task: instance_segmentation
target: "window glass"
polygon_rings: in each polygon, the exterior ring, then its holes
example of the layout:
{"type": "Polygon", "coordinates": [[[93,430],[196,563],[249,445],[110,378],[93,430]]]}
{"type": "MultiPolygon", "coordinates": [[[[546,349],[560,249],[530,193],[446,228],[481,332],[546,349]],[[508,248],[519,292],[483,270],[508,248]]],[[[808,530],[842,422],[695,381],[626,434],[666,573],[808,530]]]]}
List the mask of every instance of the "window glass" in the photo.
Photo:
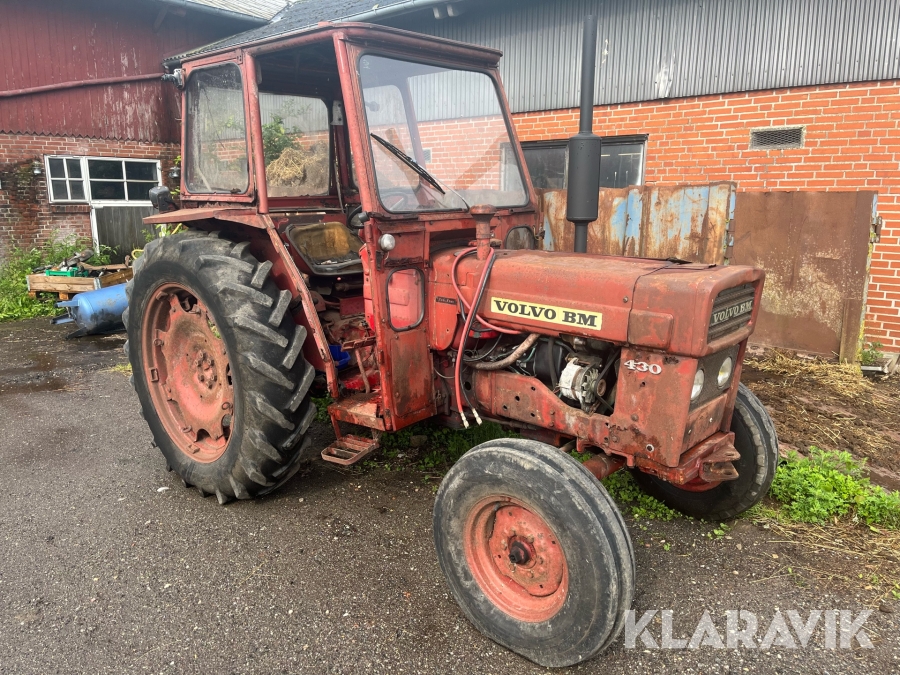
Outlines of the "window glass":
{"type": "Polygon", "coordinates": [[[125,161],[125,173],[126,179],[131,180],[156,182],[157,178],[156,173],[156,165],[147,162],[125,161]]]}
{"type": "Polygon", "coordinates": [[[149,190],[159,184],[157,163],[153,161],[110,159],[87,159],[87,166],[91,199],[101,201],[149,201],[149,190]],[[138,180],[129,180],[133,177],[138,180]]]}
{"type": "Polygon", "coordinates": [[[68,200],[67,186],[67,182],[64,180],[52,180],[51,183],[53,200],[68,200]]]}
{"type": "Polygon", "coordinates": [[[640,184],[642,180],[643,152],[644,143],[604,143],[602,149],[600,174],[601,186],[619,188],[640,184]]]}
{"type": "Polygon", "coordinates": [[[48,161],[48,169],[50,173],[50,176],[55,178],[59,177],[66,178],[64,160],[60,158],[50,158],[48,161]]]}
{"type": "Polygon", "coordinates": [[[88,162],[88,168],[90,179],[114,179],[123,180],[123,168],[121,160],[100,160],[90,159],[88,162]]]}
{"type": "Polygon", "coordinates": [[[273,197],[320,195],[328,194],[330,178],[330,130],[327,106],[321,99],[259,92],[268,196],[273,197]]]}
{"type": "Polygon", "coordinates": [[[469,205],[490,204],[498,207],[521,206],[528,200],[515,154],[504,150],[512,143],[494,81],[485,73],[452,69],[373,55],[362,55],[358,64],[379,197],[387,210],[395,212],[464,209],[469,205]]]}
{"type": "Polygon", "coordinates": [[[243,194],[249,188],[249,176],[243,91],[240,71],[236,65],[228,64],[196,71],[191,75],[187,87],[187,122],[185,156],[185,179],[188,190],[194,193],[208,193],[243,194]]]}
{"type": "MultiPolygon", "coordinates": [[[[631,142],[623,142],[612,139],[603,139],[600,172],[600,187],[621,188],[641,184],[643,180],[644,143],[639,141],[631,142]]],[[[522,144],[526,162],[535,189],[565,189],[567,185],[567,167],[568,163],[567,144],[564,140],[558,143],[522,144]]]]}
{"type": "Polygon", "coordinates": [[[523,150],[527,167],[535,188],[546,189],[564,189],[567,185],[567,145],[539,146],[535,147],[523,146],[523,150]]]}
{"type": "Polygon", "coordinates": [[[126,195],[124,182],[104,181],[92,181],[90,183],[91,196],[92,200],[117,200],[122,201],[126,200],[126,195]]]}

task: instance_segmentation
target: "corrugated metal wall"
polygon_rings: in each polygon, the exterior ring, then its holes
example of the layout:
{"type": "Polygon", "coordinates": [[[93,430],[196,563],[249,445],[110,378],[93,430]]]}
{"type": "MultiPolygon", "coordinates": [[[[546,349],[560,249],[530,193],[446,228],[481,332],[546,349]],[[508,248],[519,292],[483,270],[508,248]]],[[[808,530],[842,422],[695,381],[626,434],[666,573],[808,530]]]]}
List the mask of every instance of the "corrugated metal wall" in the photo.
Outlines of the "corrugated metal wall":
{"type": "Polygon", "coordinates": [[[900,0],[500,0],[479,6],[471,4],[461,17],[433,20],[431,13],[419,12],[384,22],[399,27],[503,50],[501,69],[513,112],[568,108],[578,106],[582,19],[591,12],[600,17],[598,64],[595,103],[599,105],[709,94],[797,86],[900,78],[900,0]]]}
{"type": "MultiPolygon", "coordinates": [[[[162,57],[180,50],[209,42],[242,29],[246,24],[190,11],[185,16],[169,15],[154,33],[153,28],[161,6],[150,2],[103,0],[64,2],[49,0],[31,0],[27,2],[0,1],[0,92],[85,80],[135,76],[162,72],[162,57]]],[[[0,99],[0,132],[41,134],[148,141],[178,141],[180,136],[179,114],[175,102],[175,88],[155,80],[141,82],[70,89],[0,99]]]]}

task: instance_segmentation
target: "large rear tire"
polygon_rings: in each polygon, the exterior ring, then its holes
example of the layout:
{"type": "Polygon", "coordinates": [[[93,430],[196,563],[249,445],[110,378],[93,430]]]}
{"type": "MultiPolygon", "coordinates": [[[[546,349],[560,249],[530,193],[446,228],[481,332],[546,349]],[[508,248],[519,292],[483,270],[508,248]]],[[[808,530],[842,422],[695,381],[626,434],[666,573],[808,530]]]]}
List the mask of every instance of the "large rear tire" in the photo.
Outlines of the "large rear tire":
{"type": "Polygon", "coordinates": [[[692,517],[713,521],[721,521],[733,518],[761,501],[771,485],[778,462],[778,441],[773,422],[759,399],[744,384],[739,384],[731,428],[735,435],[735,446],[741,457],[734,463],[739,475],[737,479],[722,482],[708,490],[698,491],[684,489],[642,472],[634,472],[635,479],[646,492],[659,499],[672,508],[692,517]]]}
{"type": "Polygon", "coordinates": [[[151,432],[168,465],[204,495],[215,494],[222,505],[234,498],[245,499],[271,492],[292,477],[300,467],[308,444],[306,433],[316,413],[308,393],[315,372],[301,353],[307,330],[296,324],[288,310],[291,292],[279,289],[270,277],[271,261],[260,262],[249,251],[247,242],[235,243],[206,232],[192,231],[151,241],[135,264],[135,277],[128,285],[129,305],[124,317],[128,335],[125,351],[132,365],[134,385],[151,432]]]}
{"type": "Polygon", "coordinates": [[[552,446],[526,439],[503,439],[482,444],[466,453],[447,474],[437,494],[434,512],[434,536],[439,562],[455,599],[471,622],[487,637],[545,667],[563,667],[589,659],[609,645],[619,634],[633,599],[635,570],[632,545],[621,514],[601,484],[581,464],[552,446]]]}

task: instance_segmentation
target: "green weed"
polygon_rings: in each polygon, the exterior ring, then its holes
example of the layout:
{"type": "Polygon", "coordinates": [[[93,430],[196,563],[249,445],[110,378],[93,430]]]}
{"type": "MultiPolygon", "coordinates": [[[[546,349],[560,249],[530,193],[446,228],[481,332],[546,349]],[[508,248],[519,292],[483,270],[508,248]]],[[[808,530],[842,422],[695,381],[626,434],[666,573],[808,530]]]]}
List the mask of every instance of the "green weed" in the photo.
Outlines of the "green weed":
{"type": "Polygon", "coordinates": [[[856,461],[848,452],[834,452],[812,447],[807,458],[794,453],[781,463],[776,473],[770,493],[773,498],[783,505],[783,509],[793,521],[821,524],[839,517],[855,517],[871,526],[875,525],[890,529],[900,529],[900,492],[888,492],[876,485],[872,485],[866,475],[864,463],[856,461]]]}
{"type": "Polygon", "coordinates": [[[334,401],[330,396],[327,395],[323,397],[312,397],[312,401],[316,405],[317,411],[315,420],[318,422],[326,422],[330,421],[330,416],[327,410],[328,406],[334,401]]]}
{"type": "Polygon", "coordinates": [[[630,511],[634,517],[667,521],[682,517],[681,513],[670,508],[655,498],[643,492],[628,471],[617,471],[602,481],[608,492],[623,510],[630,511]]]}
{"type": "Polygon", "coordinates": [[[868,347],[860,349],[859,356],[859,362],[861,365],[868,366],[876,364],[876,363],[885,356],[881,351],[882,343],[876,341],[876,342],[869,343],[868,347]]]}

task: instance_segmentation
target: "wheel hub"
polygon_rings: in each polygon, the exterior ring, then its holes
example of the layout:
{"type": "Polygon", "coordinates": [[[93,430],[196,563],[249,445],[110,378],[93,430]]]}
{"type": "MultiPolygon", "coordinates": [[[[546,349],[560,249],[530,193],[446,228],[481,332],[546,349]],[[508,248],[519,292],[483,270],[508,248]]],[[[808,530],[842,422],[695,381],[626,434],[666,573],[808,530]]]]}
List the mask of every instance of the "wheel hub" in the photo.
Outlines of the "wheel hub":
{"type": "Polygon", "coordinates": [[[160,288],[148,303],[146,311],[144,345],[146,378],[157,412],[170,437],[180,450],[196,461],[213,462],[224,453],[229,439],[235,398],[226,347],[206,306],[189,290],[177,284],[169,284],[160,288]]]}
{"type": "Polygon", "coordinates": [[[479,586],[492,602],[505,612],[520,620],[534,622],[543,621],[555,615],[562,606],[568,591],[568,576],[565,556],[555,534],[543,518],[526,505],[509,497],[497,498],[482,501],[472,512],[466,525],[465,553],[472,574],[479,586]]]}

